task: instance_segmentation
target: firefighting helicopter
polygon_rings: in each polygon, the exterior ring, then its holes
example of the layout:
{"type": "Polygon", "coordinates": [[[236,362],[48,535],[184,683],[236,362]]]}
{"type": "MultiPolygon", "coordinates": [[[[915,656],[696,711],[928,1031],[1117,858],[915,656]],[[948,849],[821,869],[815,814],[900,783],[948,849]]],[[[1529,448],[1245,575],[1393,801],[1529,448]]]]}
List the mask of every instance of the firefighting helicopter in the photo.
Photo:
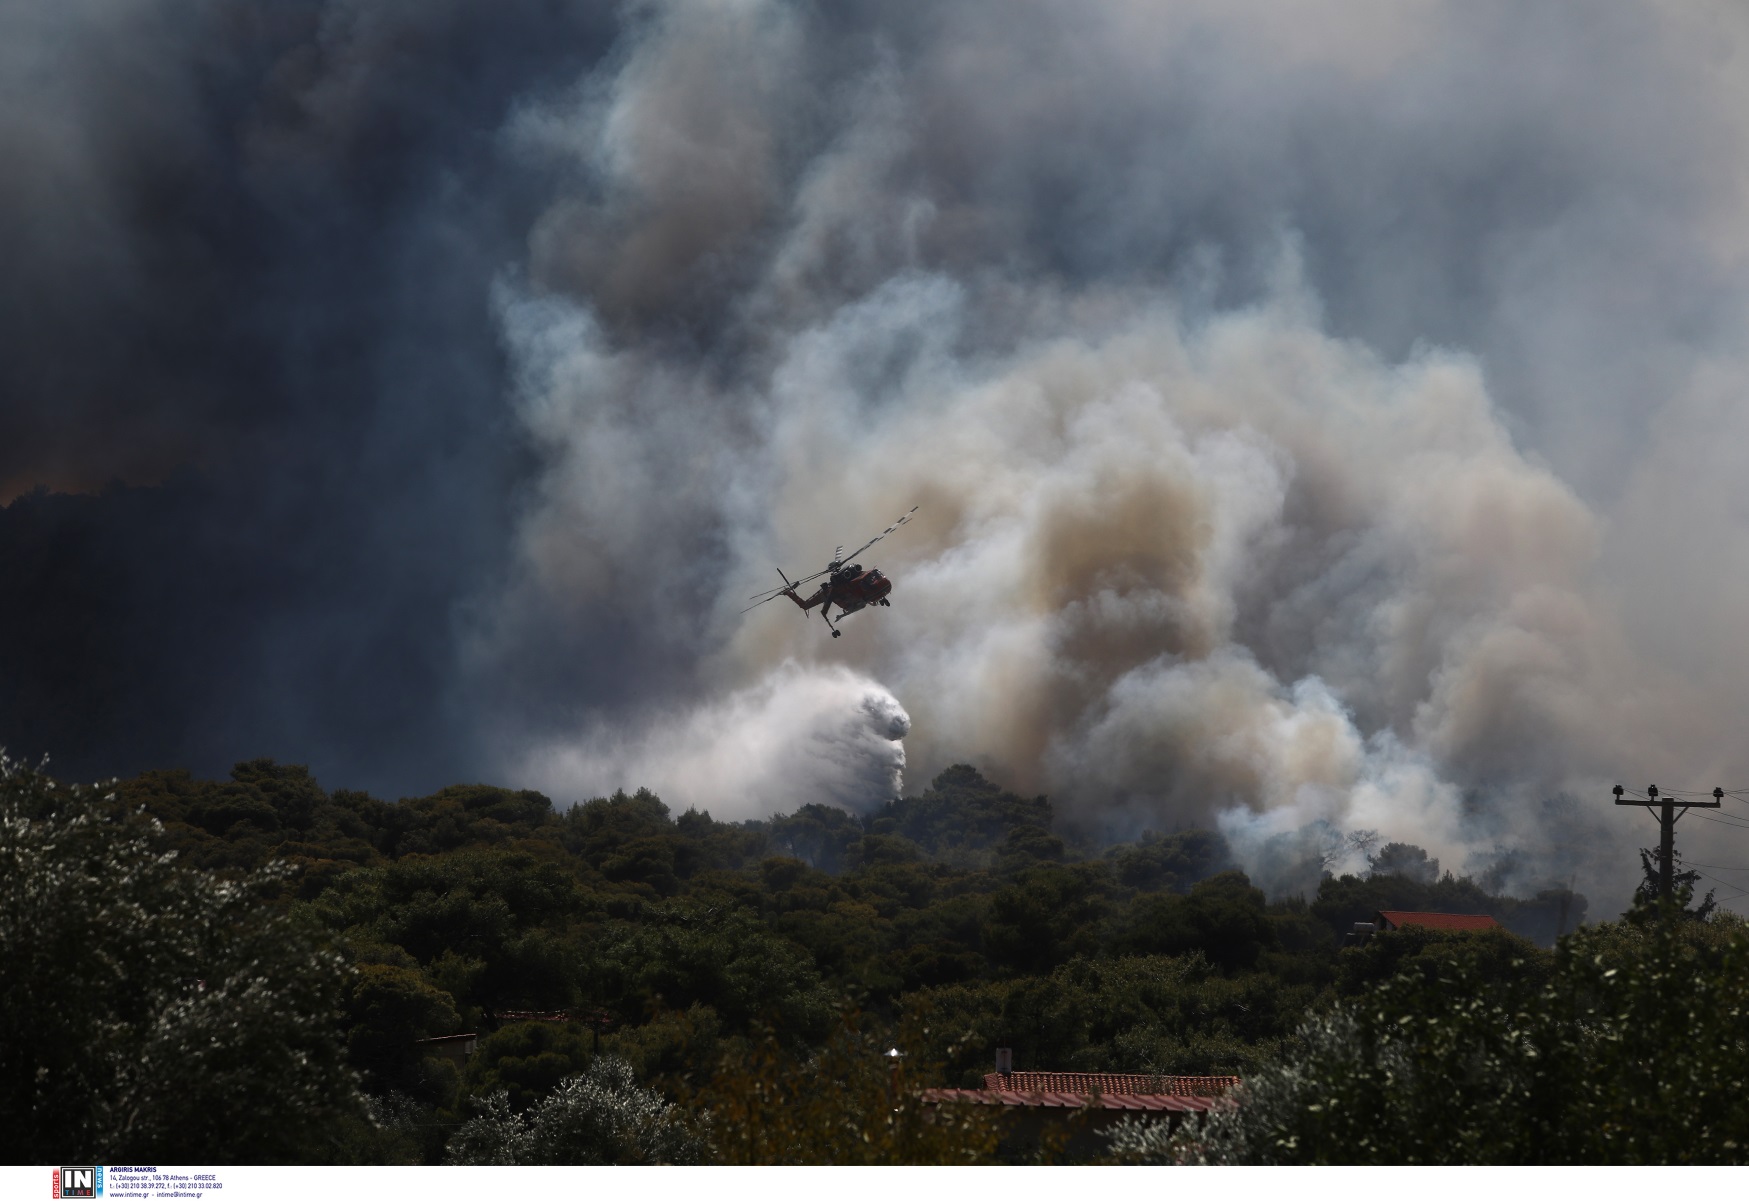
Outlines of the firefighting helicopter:
{"type": "Polygon", "coordinates": [[[754,601],[743,613],[780,596],[787,596],[805,612],[818,605],[834,639],[842,636],[834,624],[830,610],[835,603],[839,609],[839,619],[872,605],[891,607],[887,598],[892,582],[877,569],[864,570],[859,563],[847,562],[909,521],[919,506],[913,506],[905,515],[846,556],[841,545],[825,569],[810,576],[793,581],[777,568],[785,586],[748,598],[754,601]],[[805,601],[796,589],[823,576],[828,578],[805,601]]]}

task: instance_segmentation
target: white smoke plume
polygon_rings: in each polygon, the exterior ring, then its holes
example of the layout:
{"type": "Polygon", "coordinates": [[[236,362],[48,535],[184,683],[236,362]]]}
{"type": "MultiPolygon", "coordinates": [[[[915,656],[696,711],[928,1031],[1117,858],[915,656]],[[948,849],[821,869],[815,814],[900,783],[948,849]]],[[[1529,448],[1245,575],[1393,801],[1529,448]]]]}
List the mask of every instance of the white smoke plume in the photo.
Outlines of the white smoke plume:
{"type": "MultiPolygon", "coordinates": [[[[1218,822],[1247,866],[1283,890],[1308,846],[1336,869],[1364,866],[1345,834],[1414,842],[1460,871],[1496,866],[1520,889],[1575,879],[1613,900],[1630,888],[1637,827],[1604,799],[1618,774],[1749,772],[1719,708],[1746,684],[1648,612],[1628,550],[1653,548],[1672,571],[1703,554],[1736,581],[1749,563],[1749,540],[1701,502],[1702,537],[1672,536],[1670,497],[1637,480],[1698,446],[1720,471],[1736,461],[1708,431],[1745,375],[1734,337],[1699,382],[1674,367],[1659,377],[1679,395],[1639,420],[1663,448],[1641,456],[1614,429],[1577,431],[1576,414],[1619,403],[1598,359],[1625,329],[1667,356],[1677,335],[1634,314],[1584,312],[1599,274],[1623,287],[1659,253],[1666,271],[1700,271],[1740,315],[1742,288],[1717,280],[1715,252],[1741,262],[1744,224],[1719,206],[1741,192],[1700,159],[1723,146],[1744,163],[1736,85],[1709,77],[1657,102],[1658,115],[1706,114],[1686,149],[1656,149],[1610,112],[1530,135],[1570,157],[1543,180],[1573,211],[1522,198],[1499,143],[1547,85],[1578,103],[1598,79],[1569,57],[1539,86],[1511,58],[1512,16],[1393,6],[1342,31],[1253,27],[1227,6],[1090,7],[1056,58],[1035,57],[1064,14],[1026,8],[1027,21],[954,17],[830,87],[813,73],[807,24],[783,4],[662,8],[616,78],[522,110],[505,136],[580,182],[538,223],[528,275],[506,279],[498,301],[522,416],[548,455],[540,498],[524,525],[524,575],[506,610],[575,614],[630,577],[672,582],[706,572],[711,587],[647,600],[693,651],[700,698],[675,701],[653,735],[598,716],[523,753],[537,779],[672,779],[688,801],[739,814],[786,806],[797,796],[873,797],[866,745],[824,755],[839,737],[793,711],[834,710],[828,729],[859,728],[876,679],[912,720],[904,754],[924,778],[952,760],[972,760],[1015,789],[1049,791],[1068,820],[1104,834],[1218,822]],[[1291,186],[1327,188],[1329,208],[1359,205],[1350,184],[1322,175],[1345,151],[1301,122],[1384,97],[1411,102],[1349,166],[1407,204],[1423,164],[1503,189],[1498,260],[1470,280],[1421,278],[1452,263],[1428,219],[1417,259],[1383,263],[1384,217],[1344,212],[1344,237],[1375,228],[1346,288],[1333,283],[1323,231],[1291,221],[1291,186]],[[892,609],[850,618],[838,643],[781,601],[741,617],[742,597],[877,531],[915,502],[919,520],[863,557],[896,578],[892,609]],[[1620,229],[1650,231],[1586,189],[1628,198],[1686,171],[1696,233],[1610,261],[1620,229]],[[627,322],[653,305],[685,306],[713,294],[733,357],[677,355],[663,336],[630,337],[627,322]],[[1079,169],[1111,172],[1111,203],[1039,233],[1027,190],[1079,169]],[[1133,158],[1098,141],[1110,105],[1141,122],[1133,158]],[[1415,72],[1440,54],[1484,95],[1415,72]],[[1110,257],[1155,238],[1153,279],[1110,257]],[[1147,212],[1161,229],[1111,227],[1147,212]],[[1416,140],[1455,123],[1444,147],[1416,140]],[[1084,268],[1042,270],[1052,253],[1084,268]]],[[[1656,12],[1631,8],[1602,40],[1632,90],[1666,78],[1668,43],[1629,46],[1625,30],[1656,12]]],[[[1723,643],[1727,602],[1686,597],[1679,606],[1723,643]]],[[[1680,44],[1689,27],[1666,12],[1662,30],[1680,44]]]]}
{"type": "MultiPolygon", "coordinates": [[[[1749,458],[1749,11],[1733,0],[1263,2],[1259,0],[964,0],[948,6],[778,0],[282,0],[268,18],[236,0],[0,6],[0,396],[0,550],[20,578],[0,615],[0,740],[87,778],[182,762],[208,774],[256,753],[307,762],[324,780],[403,795],[462,778],[520,778],[567,798],[647,784],[719,814],[752,815],[823,797],[856,809],[966,759],[1013,788],[1050,793],[1064,821],[1096,836],[1217,823],[1256,876],[1280,892],[1305,888],[1307,863],[1356,867],[1369,840],[1402,840],[1519,890],[1575,881],[1602,914],[1627,898],[1650,823],[1609,803],[1608,785],[1749,786],[1748,515],[1740,486],[1749,458]],[[882,528],[915,503],[918,520],[862,558],[893,576],[892,608],[851,616],[839,641],[780,601],[742,616],[747,597],[882,528]]],[[[1681,845],[1720,880],[1749,879],[1749,811],[1686,816],[1681,845]]]]}
{"type": "MultiPolygon", "coordinates": [[[[1247,860],[1258,839],[1322,823],[1422,845],[1451,864],[1494,849],[1496,835],[1465,819],[1454,772],[1531,792],[1567,784],[1534,754],[1537,739],[1574,740],[1614,716],[1590,658],[1613,635],[1580,592],[1597,547],[1596,521],[1568,489],[1513,450],[1470,360],[1431,352],[1394,367],[1319,332],[1291,275],[1270,303],[1187,330],[1163,300],[1145,301],[1102,335],[1041,337],[973,367],[949,348],[968,301],[948,280],[909,277],[798,337],[775,368],[764,449],[743,451],[737,470],[769,479],[772,517],[730,555],[745,580],[782,545],[824,547],[879,525],[896,498],[924,500],[923,518],[878,552],[899,581],[894,609],[848,619],[842,649],[782,601],[742,618],[725,596],[716,617],[727,640],[711,671],[762,696],[759,735],[709,706],[683,719],[686,749],[607,762],[686,782],[686,797],[723,808],[749,774],[684,764],[766,758],[822,796],[843,792],[814,725],[773,706],[783,688],[796,688],[802,711],[825,703],[853,715],[864,698],[802,690],[791,663],[845,656],[884,678],[915,717],[911,755],[932,767],[969,757],[1016,787],[1048,791],[1081,821],[1120,832],[1220,819],[1247,860]],[[855,413],[854,364],[897,346],[907,355],[903,383],[877,408],[855,413]]],[[[652,395],[639,439],[578,398],[626,384],[627,365],[600,351],[580,317],[553,339],[549,300],[506,317],[541,331],[518,343],[539,382],[530,399],[560,450],[554,533],[533,522],[533,561],[576,589],[621,576],[643,547],[574,534],[614,489],[683,507],[722,485],[710,469],[646,469],[639,456],[683,453],[693,432],[667,423],[652,395]]],[[[657,376],[667,396],[698,389],[657,376]]],[[[600,753],[565,752],[573,771],[600,753]]]]}
{"type": "Polygon", "coordinates": [[[792,662],[777,666],[757,684],[699,704],[677,717],[653,720],[632,731],[598,729],[588,740],[551,746],[524,767],[531,780],[561,796],[605,795],[631,779],[652,788],[675,810],[698,808],[723,821],[757,818],[816,802],[866,812],[899,795],[905,761],[902,742],[911,722],[890,692],[839,665],[803,668],[792,662]]]}

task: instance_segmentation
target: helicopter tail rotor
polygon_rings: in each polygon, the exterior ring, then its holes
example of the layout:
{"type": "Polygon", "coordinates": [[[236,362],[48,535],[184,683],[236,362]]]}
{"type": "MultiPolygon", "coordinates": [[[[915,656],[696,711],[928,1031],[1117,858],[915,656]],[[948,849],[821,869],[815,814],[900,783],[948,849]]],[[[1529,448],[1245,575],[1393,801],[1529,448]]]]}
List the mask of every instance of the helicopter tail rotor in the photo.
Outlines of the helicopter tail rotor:
{"type": "Polygon", "coordinates": [[[794,593],[796,584],[788,580],[787,576],[778,568],[777,571],[784,583],[782,588],[776,589],[750,597],[755,602],[740,612],[744,613],[754,608],[780,596],[794,593]]]}

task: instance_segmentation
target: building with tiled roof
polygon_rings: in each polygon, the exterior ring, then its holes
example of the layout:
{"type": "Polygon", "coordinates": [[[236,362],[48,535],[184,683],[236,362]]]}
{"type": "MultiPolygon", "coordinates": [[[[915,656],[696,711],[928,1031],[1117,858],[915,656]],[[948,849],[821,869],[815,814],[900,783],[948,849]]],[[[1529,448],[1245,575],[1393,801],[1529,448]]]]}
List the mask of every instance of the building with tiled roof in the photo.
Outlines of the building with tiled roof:
{"type": "Polygon", "coordinates": [[[1078,1111],[1089,1110],[1123,1111],[1177,1115],[1206,1112],[1220,1104],[1222,1098],[1202,1095],[1090,1093],[949,1088],[924,1089],[921,1098],[926,1104],[961,1103],[995,1105],[1032,1110],[1052,1109],[1078,1111]]]}
{"type": "Polygon", "coordinates": [[[1240,1084],[1237,1076],[1171,1076],[1107,1073],[1009,1072],[986,1073],[984,1089],[942,1088],[924,1090],[921,1098],[928,1103],[958,1102],[1028,1108],[1125,1110],[1179,1113],[1203,1112],[1214,1107],[1240,1084]]]}
{"type": "MultiPolygon", "coordinates": [[[[985,1088],[938,1088],[924,1090],[920,1099],[928,1104],[972,1104],[1001,1106],[1014,1111],[1016,1126],[1012,1124],[1004,1144],[1029,1145],[1039,1138],[1044,1125],[1071,1117],[1077,1122],[1070,1141],[1085,1143],[1084,1151],[1098,1148],[1097,1133],[1127,1116],[1146,1117],[1167,1121],[1171,1128],[1219,1106],[1232,1103],[1231,1095],[1240,1082],[1236,1076],[1166,1076],[1130,1073],[1024,1072],[999,1070],[985,1075],[985,1088]]],[[[1005,1049],[998,1054],[999,1067],[1011,1067],[1012,1054],[1005,1049]]]]}
{"type": "Polygon", "coordinates": [[[1430,929],[1450,931],[1473,931],[1500,928],[1500,924],[1491,916],[1476,914],[1456,914],[1408,911],[1379,911],[1376,915],[1377,928],[1381,931],[1398,930],[1406,926],[1414,925],[1430,929]]]}
{"type": "Polygon", "coordinates": [[[1043,1072],[1011,1072],[988,1072],[984,1078],[984,1089],[991,1092],[1072,1094],[1087,1096],[1158,1096],[1211,1097],[1223,1095],[1240,1082],[1236,1076],[1165,1076],[1141,1074],[1043,1072]]]}

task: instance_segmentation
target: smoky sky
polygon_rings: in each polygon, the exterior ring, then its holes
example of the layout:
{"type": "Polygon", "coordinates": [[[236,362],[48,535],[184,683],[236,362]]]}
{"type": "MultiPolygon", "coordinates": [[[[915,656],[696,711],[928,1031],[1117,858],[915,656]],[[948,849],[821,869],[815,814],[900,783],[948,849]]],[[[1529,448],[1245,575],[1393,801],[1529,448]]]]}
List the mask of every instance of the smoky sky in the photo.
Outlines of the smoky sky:
{"type": "Polygon", "coordinates": [[[6,582],[0,639],[0,742],[80,776],[183,764],[207,773],[254,754],[310,763],[325,782],[403,795],[469,777],[538,785],[563,798],[648,783],[676,801],[747,817],[817,798],[856,808],[960,760],[1055,799],[1069,820],[1109,833],[1217,822],[1256,871],[1309,850],[1336,864],[1357,829],[1427,845],[1447,866],[1507,870],[1517,888],[1580,879],[1606,899],[1631,887],[1637,815],[1606,806],[1606,784],[1749,785],[1740,728],[1749,682],[1740,629],[1749,569],[1742,476],[1749,22],[1732,4],[961,4],[316,2],[9,5],[0,16],[0,498],[6,582]],[[868,555],[896,578],[892,609],[850,617],[836,642],[780,602],[741,616],[742,598],[871,535],[915,503],[919,520],[868,555]]]}

